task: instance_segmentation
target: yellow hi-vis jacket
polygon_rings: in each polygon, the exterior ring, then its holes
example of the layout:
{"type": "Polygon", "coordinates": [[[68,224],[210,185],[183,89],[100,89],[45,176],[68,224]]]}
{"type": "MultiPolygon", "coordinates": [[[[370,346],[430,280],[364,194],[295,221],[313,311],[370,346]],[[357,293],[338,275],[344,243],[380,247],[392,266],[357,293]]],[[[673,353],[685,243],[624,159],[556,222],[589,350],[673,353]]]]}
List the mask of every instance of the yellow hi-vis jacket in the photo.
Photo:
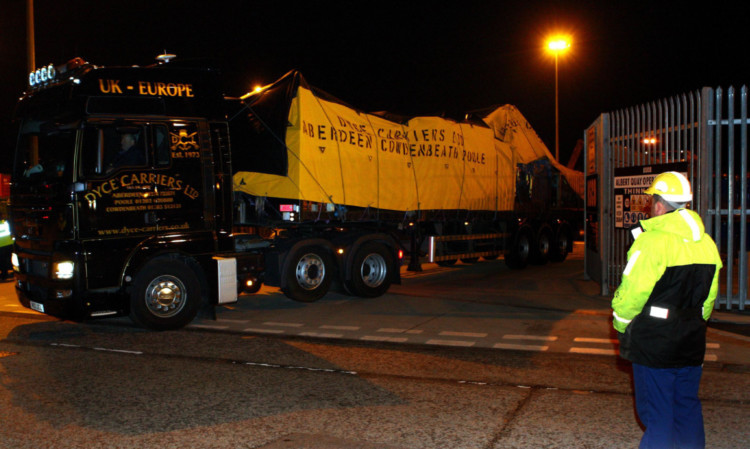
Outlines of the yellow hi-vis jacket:
{"type": "Polygon", "coordinates": [[[628,262],[623,274],[622,283],[616,291],[612,303],[614,328],[619,332],[621,356],[636,363],[657,368],[694,366],[702,364],[705,351],[706,320],[710,317],[718,290],[718,278],[722,263],[715,243],[705,231],[702,221],[694,211],[684,209],[674,211],[640,222],[643,232],[637,236],[628,253],[628,262]]]}
{"type": "Polygon", "coordinates": [[[0,247],[8,246],[13,244],[13,242],[10,231],[8,221],[4,220],[0,220],[0,247]]]}

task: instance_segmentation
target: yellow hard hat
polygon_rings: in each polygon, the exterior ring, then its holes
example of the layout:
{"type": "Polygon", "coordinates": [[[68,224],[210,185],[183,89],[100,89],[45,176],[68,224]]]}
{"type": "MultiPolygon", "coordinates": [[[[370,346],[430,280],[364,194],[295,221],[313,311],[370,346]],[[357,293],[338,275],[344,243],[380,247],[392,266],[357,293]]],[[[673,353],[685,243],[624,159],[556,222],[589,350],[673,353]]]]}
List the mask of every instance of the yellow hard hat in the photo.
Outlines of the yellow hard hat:
{"type": "Polygon", "coordinates": [[[643,192],[650,195],[656,194],[668,201],[678,203],[685,203],[692,200],[692,192],[690,183],[684,175],[678,172],[671,171],[659,174],[654,179],[650,187],[643,192]]]}

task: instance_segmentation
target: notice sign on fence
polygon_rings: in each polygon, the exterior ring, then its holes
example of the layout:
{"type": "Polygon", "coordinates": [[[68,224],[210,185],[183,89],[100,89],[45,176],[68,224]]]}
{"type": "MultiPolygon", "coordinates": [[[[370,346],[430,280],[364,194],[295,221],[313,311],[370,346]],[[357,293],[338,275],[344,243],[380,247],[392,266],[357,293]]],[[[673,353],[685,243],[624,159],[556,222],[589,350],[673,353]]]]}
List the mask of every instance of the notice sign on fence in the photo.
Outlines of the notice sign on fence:
{"type": "Polygon", "coordinates": [[[677,171],[687,176],[687,163],[673,163],[666,164],[619,168],[615,169],[614,186],[613,190],[614,194],[615,228],[630,228],[642,220],[650,217],[650,197],[642,192],[650,186],[657,175],[666,171],[677,171]]]}

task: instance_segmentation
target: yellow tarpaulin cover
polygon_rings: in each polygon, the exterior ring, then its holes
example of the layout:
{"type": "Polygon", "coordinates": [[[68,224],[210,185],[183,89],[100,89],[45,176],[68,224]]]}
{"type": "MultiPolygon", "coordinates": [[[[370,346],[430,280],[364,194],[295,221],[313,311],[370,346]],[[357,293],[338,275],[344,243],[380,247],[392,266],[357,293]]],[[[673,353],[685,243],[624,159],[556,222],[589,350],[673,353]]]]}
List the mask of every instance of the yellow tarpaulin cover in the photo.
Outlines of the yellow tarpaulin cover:
{"type": "Polygon", "coordinates": [[[493,130],[497,139],[509,145],[512,152],[517,155],[519,163],[527,164],[538,159],[545,158],[564,176],[573,190],[582,198],[584,193],[583,172],[570,169],[556,162],[553,156],[526,119],[517,108],[511,105],[504,105],[491,112],[483,119],[493,130]]]}
{"type": "MultiPolygon", "coordinates": [[[[286,138],[288,165],[287,176],[241,171],[234,175],[235,190],[258,196],[404,211],[458,209],[500,211],[512,210],[514,205],[516,163],[527,163],[545,156],[552,159],[547,150],[520,113],[513,106],[503,106],[485,118],[488,127],[458,122],[436,117],[415,117],[403,125],[374,115],[363,113],[338,103],[321,99],[306,87],[299,84],[289,110],[286,138]],[[535,139],[526,134],[526,127],[535,139]]],[[[565,167],[554,165],[562,171],[565,167]]]]}

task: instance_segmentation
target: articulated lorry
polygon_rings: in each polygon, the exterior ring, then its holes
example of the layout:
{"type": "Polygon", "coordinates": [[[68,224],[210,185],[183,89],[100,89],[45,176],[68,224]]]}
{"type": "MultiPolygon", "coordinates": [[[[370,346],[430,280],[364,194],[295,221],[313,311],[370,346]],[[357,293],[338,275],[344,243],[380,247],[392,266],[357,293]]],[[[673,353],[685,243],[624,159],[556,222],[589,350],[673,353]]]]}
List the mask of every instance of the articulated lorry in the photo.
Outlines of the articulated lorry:
{"type": "Polygon", "coordinates": [[[15,110],[19,136],[12,176],[10,208],[16,293],[22,305],[41,312],[80,319],[128,314],[137,324],[154,329],[174,329],[188,324],[201,309],[237,301],[239,293],[257,291],[262,283],[278,287],[293,300],[310,302],[322,298],[333,286],[356,296],[377,297],[399,282],[403,254],[411,260],[410,269],[419,269],[420,256],[443,265],[503,257],[512,268],[565,259],[581,221],[582,175],[557,164],[522,115],[511,105],[471,114],[463,123],[436,117],[405,118],[365,113],[309,86],[297,71],[258,91],[238,97],[226,97],[217,70],[185,66],[165,58],[151,67],[97,67],[78,58],[59,66],[49,65],[30,74],[29,87],[15,110]]]}

